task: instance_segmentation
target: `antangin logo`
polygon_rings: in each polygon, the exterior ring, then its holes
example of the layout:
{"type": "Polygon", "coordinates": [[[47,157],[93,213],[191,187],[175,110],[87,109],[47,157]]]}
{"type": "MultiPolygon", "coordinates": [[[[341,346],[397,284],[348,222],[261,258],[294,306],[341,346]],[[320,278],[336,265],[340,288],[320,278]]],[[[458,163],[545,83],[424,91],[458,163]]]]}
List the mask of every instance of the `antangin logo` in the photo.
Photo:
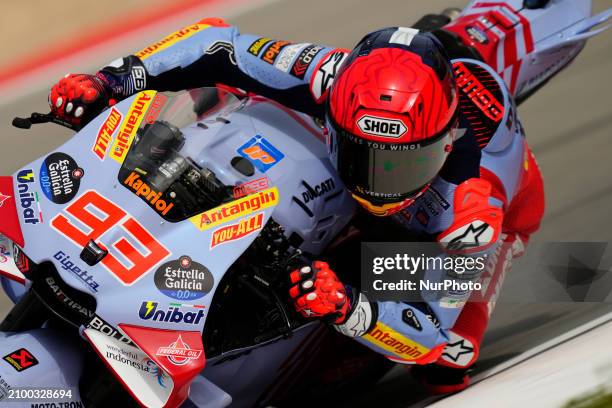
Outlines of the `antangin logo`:
{"type": "Polygon", "coordinates": [[[358,127],[363,133],[380,137],[395,138],[395,139],[399,138],[406,133],[407,129],[406,125],[400,119],[391,119],[365,115],[360,118],[357,122],[358,127]]]}
{"type": "Polygon", "coordinates": [[[92,149],[93,153],[101,160],[105,158],[114,133],[118,127],[122,119],[122,113],[113,107],[107,118],[102,124],[98,132],[96,140],[92,149]]]}
{"type": "Polygon", "coordinates": [[[144,115],[152,101],[157,91],[144,91],[139,93],[126,115],[115,141],[110,152],[110,157],[119,163],[122,164],[132,143],[137,130],[141,123],[144,115]]]}
{"type": "Polygon", "coordinates": [[[377,322],[374,328],[369,332],[365,334],[362,338],[367,341],[401,358],[406,359],[414,360],[426,354],[430,350],[409,339],[380,322],[377,322]]]}
{"type": "Polygon", "coordinates": [[[191,222],[202,231],[220,225],[224,223],[253,213],[260,210],[274,206],[278,204],[279,198],[278,189],[274,187],[261,191],[257,194],[250,195],[226,204],[220,206],[190,218],[191,222]]]}
{"type": "Polygon", "coordinates": [[[153,45],[149,46],[138,52],[134,55],[143,60],[169,47],[179,41],[186,39],[210,26],[206,24],[193,24],[195,25],[188,26],[167,36],[153,45]]]}

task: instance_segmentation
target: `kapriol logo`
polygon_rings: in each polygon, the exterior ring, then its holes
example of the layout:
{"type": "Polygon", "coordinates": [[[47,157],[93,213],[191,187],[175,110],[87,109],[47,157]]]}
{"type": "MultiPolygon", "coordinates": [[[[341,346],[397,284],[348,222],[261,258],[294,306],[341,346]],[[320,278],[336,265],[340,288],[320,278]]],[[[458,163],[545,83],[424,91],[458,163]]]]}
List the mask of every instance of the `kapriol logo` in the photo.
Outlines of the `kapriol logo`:
{"type": "Polygon", "coordinates": [[[368,115],[364,115],[357,121],[357,125],[363,133],[376,136],[396,139],[399,138],[407,132],[407,128],[403,121],[396,119],[392,119],[368,115]]]}

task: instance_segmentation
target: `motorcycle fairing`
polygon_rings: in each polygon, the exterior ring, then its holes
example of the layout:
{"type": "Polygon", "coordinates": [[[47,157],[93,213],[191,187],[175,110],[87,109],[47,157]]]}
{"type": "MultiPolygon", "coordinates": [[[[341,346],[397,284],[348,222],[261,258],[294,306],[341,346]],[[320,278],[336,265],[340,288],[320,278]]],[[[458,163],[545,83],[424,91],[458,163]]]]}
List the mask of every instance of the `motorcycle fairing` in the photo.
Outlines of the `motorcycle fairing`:
{"type": "MultiPolygon", "coordinates": [[[[60,205],[41,192],[39,185],[45,158],[41,158],[23,168],[32,171],[34,180],[28,184],[29,191],[41,197],[39,211],[45,213],[44,221],[35,225],[23,224],[25,251],[34,263],[52,262],[66,284],[88,294],[96,300],[96,314],[121,334],[127,336],[122,327],[136,326],[175,332],[202,332],[212,297],[223,275],[259,234],[250,234],[212,246],[213,234],[221,228],[245,221],[254,214],[260,221],[262,228],[275,213],[275,220],[285,227],[287,235],[298,233],[303,238],[304,249],[316,253],[321,251],[333,237],[352,217],[354,204],[345,192],[326,155],[325,144],[313,135],[315,128],[302,117],[296,122],[296,114],[260,99],[236,105],[225,111],[223,119],[202,117],[194,118],[180,129],[186,138],[185,150],[202,153],[191,158],[204,168],[209,168],[226,186],[234,186],[267,176],[271,189],[277,196],[278,203],[234,218],[215,227],[200,230],[188,219],[177,222],[167,222],[144,200],[122,184],[117,175],[122,162],[109,157],[114,150],[124,123],[137,108],[140,93],[115,105],[112,112],[104,112],[55,152],[69,158],[79,170],[79,184],[76,192],[60,205]],[[207,293],[195,300],[171,299],[156,288],[155,276],[158,268],[170,261],[180,260],[184,255],[208,268],[214,282],[207,293]],[[142,256],[148,256],[147,243],[131,232],[146,231],[147,240],[156,240],[168,253],[134,280],[124,279],[112,269],[113,265],[103,261],[92,266],[87,265],[80,256],[84,240],[75,238],[74,229],[91,239],[102,249],[106,250],[126,268],[133,266],[124,255],[138,253],[142,256]],[[274,167],[247,175],[235,168],[229,159],[240,155],[238,150],[259,134],[285,155],[274,167]],[[315,186],[322,182],[335,185],[335,190],[326,197],[314,195],[297,212],[296,200],[309,185],[315,186]],[[123,117],[121,125],[109,126],[109,118],[123,117]],[[105,224],[111,214],[116,215],[116,222],[110,226],[105,224]],[[110,150],[95,148],[101,142],[110,146],[110,150]]],[[[153,383],[142,370],[135,374],[114,359],[113,372],[131,379],[123,384],[149,384],[150,396],[138,396],[153,404],[163,404],[176,397],[166,390],[155,389],[153,383]]],[[[132,347],[87,326],[83,332],[99,352],[108,347],[132,347]]],[[[151,369],[170,379],[170,374],[138,348],[137,358],[150,358],[151,369]]],[[[187,385],[173,383],[172,389],[184,390],[187,385]]],[[[152,114],[150,110],[140,115],[146,117],[152,114]]]]}
{"type": "Polygon", "coordinates": [[[10,333],[0,332],[0,376],[0,406],[24,406],[30,407],[31,403],[21,405],[15,402],[7,404],[7,393],[10,388],[34,388],[45,389],[54,388],[72,391],[72,398],[61,401],[72,403],[76,406],[82,406],[79,391],[79,381],[83,365],[83,357],[78,343],[68,338],[59,330],[44,328],[21,333],[10,333]],[[26,368],[18,370],[3,357],[16,354],[15,359],[19,365],[26,368]]]}
{"type": "Polygon", "coordinates": [[[608,21],[612,15],[612,8],[591,17],[591,0],[572,0],[551,2],[542,8],[531,9],[524,7],[524,0],[493,1],[473,0],[462,11],[459,17],[444,27],[443,29],[456,33],[466,44],[476,48],[483,58],[506,82],[511,93],[519,100],[524,99],[571,62],[583,48],[587,39],[607,29],[609,25],[590,31],[591,29],[608,21]]]}
{"type": "Polygon", "coordinates": [[[18,194],[15,193],[12,177],[2,176],[0,180],[0,234],[4,235],[17,244],[23,247],[24,245],[24,239],[17,211],[17,200],[18,194]]]}
{"type": "Polygon", "coordinates": [[[13,254],[13,242],[6,236],[0,234],[0,275],[4,276],[23,285],[25,283],[26,279],[17,266],[13,254]]]}

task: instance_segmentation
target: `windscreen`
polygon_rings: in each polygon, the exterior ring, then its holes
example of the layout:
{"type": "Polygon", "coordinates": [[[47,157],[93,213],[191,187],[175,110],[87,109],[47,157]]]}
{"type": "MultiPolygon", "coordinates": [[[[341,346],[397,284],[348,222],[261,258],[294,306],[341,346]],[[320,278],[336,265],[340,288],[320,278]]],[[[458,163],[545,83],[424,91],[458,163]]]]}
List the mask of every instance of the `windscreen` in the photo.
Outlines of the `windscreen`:
{"type": "Polygon", "coordinates": [[[215,207],[231,199],[232,188],[222,184],[211,170],[198,164],[197,156],[201,153],[208,138],[214,137],[216,126],[230,121],[226,118],[242,106],[242,102],[234,95],[217,88],[202,88],[172,95],[158,92],[154,98],[142,109],[147,109],[144,119],[129,146],[118,175],[120,184],[141,199],[164,219],[171,222],[178,222],[215,207]]]}

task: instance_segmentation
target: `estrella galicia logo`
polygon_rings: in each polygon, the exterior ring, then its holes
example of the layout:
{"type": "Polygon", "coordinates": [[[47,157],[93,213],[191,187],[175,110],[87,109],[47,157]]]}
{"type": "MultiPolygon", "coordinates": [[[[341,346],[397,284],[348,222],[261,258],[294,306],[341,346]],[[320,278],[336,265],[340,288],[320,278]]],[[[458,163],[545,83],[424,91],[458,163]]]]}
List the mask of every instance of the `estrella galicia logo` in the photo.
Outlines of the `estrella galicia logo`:
{"type": "Polygon", "coordinates": [[[40,169],[40,187],[47,198],[56,204],[65,204],[74,198],[78,194],[82,176],[84,175],[83,169],[79,167],[75,160],[65,153],[53,153],[44,160],[40,169]]]}
{"type": "Polygon", "coordinates": [[[214,282],[213,274],[203,265],[194,261],[189,256],[183,256],[177,260],[173,260],[164,264],[157,269],[154,278],[155,285],[163,294],[172,298],[182,300],[192,300],[201,298],[212,290],[214,282]]]}
{"type": "Polygon", "coordinates": [[[18,172],[17,179],[18,182],[17,187],[19,195],[19,203],[22,209],[23,218],[25,223],[30,224],[37,224],[42,221],[42,212],[40,207],[40,203],[37,192],[32,190],[32,185],[35,181],[34,173],[32,169],[25,169],[18,172]]]}
{"type": "Polygon", "coordinates": [[[271,143],[261,136],[257,135],[238,148],[237,152],[242,156],[250,160],[260,171],[264,173],[274,166],[284,158],[284,154],[274,147],[271,143]]]}
{"type": "Polygon", "coordinates": [[[204,314],[203,306],[188,305],[176,304],[167,308],[160,307],[158,302],[146,301],[141,304],[139,312],[139,317],[144,320],[150,320],[158,322],[177,323],[184,323],[198,325],[204,314]],[[181,307],[189,307],[194,308],[194,311],[181,311],[181,307]]]}

